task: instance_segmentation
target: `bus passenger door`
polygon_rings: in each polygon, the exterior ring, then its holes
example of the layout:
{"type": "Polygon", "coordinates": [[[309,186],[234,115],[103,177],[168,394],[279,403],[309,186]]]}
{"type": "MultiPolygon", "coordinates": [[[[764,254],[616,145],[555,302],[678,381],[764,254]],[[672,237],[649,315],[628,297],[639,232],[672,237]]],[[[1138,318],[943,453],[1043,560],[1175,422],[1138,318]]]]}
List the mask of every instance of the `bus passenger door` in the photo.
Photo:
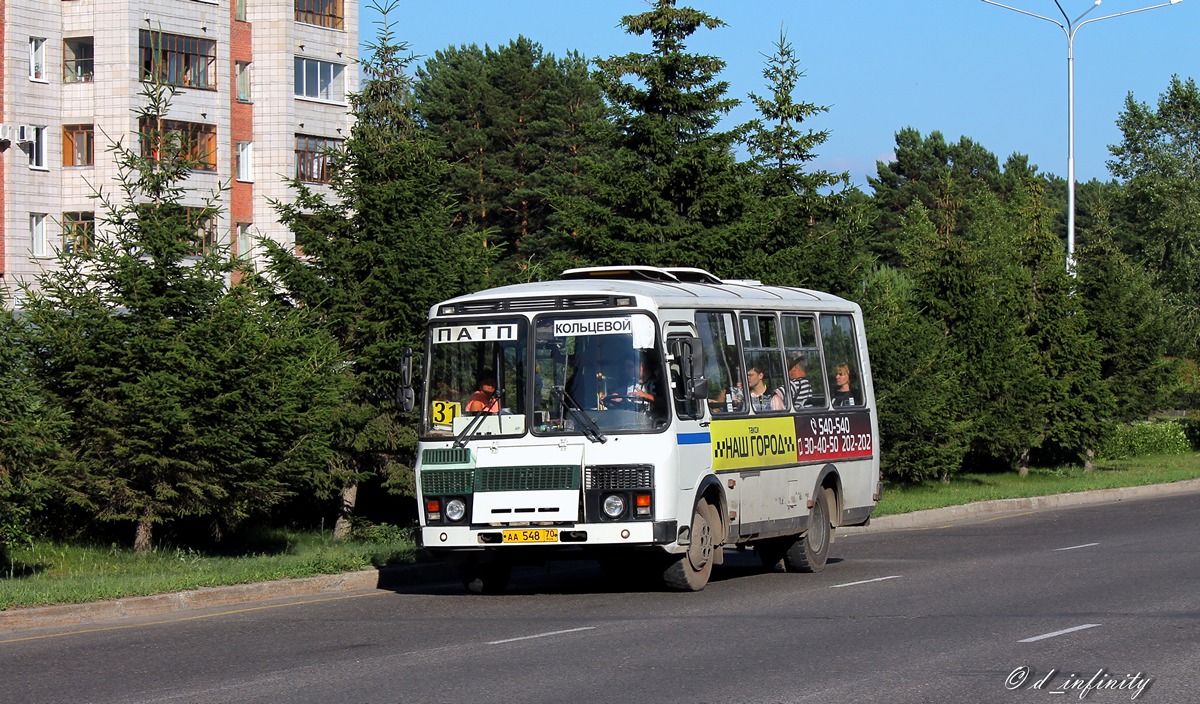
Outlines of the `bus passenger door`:
{"type": "Polygon", "coordinates": [[[710,425],[707,409],[707,395],[703,387],[703,358],[694,328],[689,324],[672,323],[668,325],[667,347],[672,356],[669,362],[670,382],[677,421],[676,429],[678,464],[678,487],[683,491],[697,486],[699,479],[711,472],[712,460],[710,425]]]}

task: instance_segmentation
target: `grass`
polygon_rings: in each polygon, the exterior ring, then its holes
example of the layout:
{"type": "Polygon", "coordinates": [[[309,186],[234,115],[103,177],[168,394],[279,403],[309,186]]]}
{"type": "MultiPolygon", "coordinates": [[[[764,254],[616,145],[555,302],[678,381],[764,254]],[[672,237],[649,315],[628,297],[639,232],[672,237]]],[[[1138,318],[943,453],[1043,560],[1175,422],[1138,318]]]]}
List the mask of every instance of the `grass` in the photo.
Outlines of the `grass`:
{"type": "Polygon", "coordinates": [[[7,563],[0,565],[0,610],[41,605],[80,603],[115,598],[166,593],[206,587],[315,576],[414,562],[418,551],[410,531],[393,531],[364,540],[334,541],[329,532],[303,532],[276,530],[254,536],[251,544],[258,548],[238,555],[207,554],[188,548],[159,548],[147,557],[136,556],[128,547],[46,543],[12,547],[7,563]]]}
{"type": "MultiPolygon", "coordinates": [[[[355,540],[335,542],[328,532],[269,531],[240,542],[238,554],[211,554],[184,547],[157,548],[149,557],[136,557],[128,547],[40,543],[12,548],[7,564],[0,565],[0,610],[54,604],[79,603],[124,597],[157,594],[205,587],[304,577],[415,562],[419,553],[410,531],[378,525],[355,540]]],[[[1200,452],[1100,462],[1091,473],[1078,468],[1035,469],[1026,477],[1010,474],[961,474],[948,484],[935,483],[906,487],[887,487],[874,515],[881,516],[981,501],[1173,482],[1200,477],[1200,452]]]]}
{"type": "Polygon", "coordinates": [[[1169,483],[1200,477],[1200,453],[1149,456],[1123,460],[1097,461],[1094,471],[1086,472],[1080,467],[1033,469],[1024,478],[1014,473],[992,474],[958,474],[947,484],[933,482],[915,486],[884,487],[883,497],[873,515],[882,516],[991,500],[1028,497],[1122,487],[1169,483]]]}

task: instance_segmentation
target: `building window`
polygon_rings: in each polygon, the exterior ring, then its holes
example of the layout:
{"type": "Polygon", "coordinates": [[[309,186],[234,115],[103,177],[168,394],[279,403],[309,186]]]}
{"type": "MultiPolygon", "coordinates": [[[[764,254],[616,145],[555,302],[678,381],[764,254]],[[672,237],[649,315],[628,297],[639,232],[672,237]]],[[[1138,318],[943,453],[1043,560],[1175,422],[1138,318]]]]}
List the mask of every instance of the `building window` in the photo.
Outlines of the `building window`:
{"type": "Polygon", "coordinates": [[[219,244],[217,229],[217,219],[209,210],[197,208],[186,208],[188,223],[194,226],[194,234],[192,254],[198,256],[203,256],[215,250],[219,244]]]}
{"type": "Polygon", "coordinates": [[[141,30],[140,35],[141,63],[141,80],[147,81],[154,77],[168,85],[216,90],[216,42],[212,40],[141,30]]]}
{"type": "Polygon", "coordinates": [[[235,171],[237,180],[249,182],[253,181],[253,173],[252,169],[253,165],[253,142],[241,141],[236,143],[235,158],[235,171]]]}
{"type": "Polygon", "coordinates": [[[335,29],[344,29],[344,23],[343,0],[295,0],[295,21],[335,29]]]}
{"type": "Polygon", "coordinates": [[[46,214],[42,213],[30,213],[30,226],[31,248],[32,255],[39,257],[47,256],[48,250],[46,235],[46,214]]]}
{"type": "Polygon", "coordinates": [[[94,241],[95,229],[95,219],[94,212],[89,211],[85,212],[63,212],[63,231],[61,252],[66,253],[74,253],[90,251],[94,241]]]}
{"type": "Polygon", "coordinates": [[[94,166],[94,126],[90,125],[63,125],[63,166],[94,166]]]}
{"type": "Polygon", "coordinates": [[[344,65],[300,57],[295,57],[294,66],[294,92],[297,97],[301,97],[336,102],[344,102],[345,96],[344,75],[344,65]]]}
{"type": "Polygon", "coordinates": [[[30,144],[29,161],[30,168],[39,169],[47,169],[46,155],[47,149],[46,127],[38,126],[33,128],[33,139],[30,144]]]}
{"type": "Polygon", "coordinates": [[[340,148],[341,140],[297,134],[295,151],[296,157],[296,179],[302,182],[315,183],[329,183],[328,152],[340,148]]]}
{"type": "Polygon", "coordinates": [[[39,81],[45,81],[45,45],[46,39],[37,37],[29,37],[29,79],[39,81]]]}
{"type": "Polygon", "coordinates": [[[239,21],[247,21],[247,17],[246,10],[247,0],[236,0],[235,7],[235,19],[239,21]]]}
{"type": "Polygon", "coordinates": [[[236,70],[236,80],[237,100],[248,103],[251,99],[251,79],[250,68],[251,64],[247,62],[236,62],[235,66],[236,70]]]}
{"type": "Polygon", "coordinates": [[[64,39],[63,80],[68,83],[77,82],[92,82],[94,75],[94,39],[90,37],[64,39]]]}
{"type": "Polygon", "coordinates": [[[253,246],[253,242],[250,231],[251,223],[236,223],[236,230],[237,256],[244,259],[251,257],[253,246]]]}
{"type": "Polygon", "coordinates": [[[176,158],[190,162],[190,169],[201,171],[216,171],[217,140],[216,127],[212,125],[171,120],[161,120],[161,124],[156,130],[149,118],[142,118],[139,123],[141,150],[141,156],[155,160],[161,159],[168,155],[174,154],[176,158]]]}

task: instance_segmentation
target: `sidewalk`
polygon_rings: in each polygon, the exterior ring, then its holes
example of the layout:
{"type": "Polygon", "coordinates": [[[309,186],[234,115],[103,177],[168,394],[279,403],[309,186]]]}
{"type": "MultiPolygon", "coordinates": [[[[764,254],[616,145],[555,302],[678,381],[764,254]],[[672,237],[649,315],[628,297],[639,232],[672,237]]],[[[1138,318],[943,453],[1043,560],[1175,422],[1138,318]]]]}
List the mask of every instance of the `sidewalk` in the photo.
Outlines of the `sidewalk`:
{"type": "MultiPolygon", "coordinates": [[[[200,609],[307,596],[329,595],[457,580],[455,570],[442,563],[423,563],[414,565],[308,578],[208,588],[152,596],[134,597],[91,603],[15,609],[0,612],[0,633],[22,629],[58,627],[102,623],[124,618],[143,617],[200,609]]],[[[1175,483],[1101,490],[1027,498],[997,500],[874,518],[868,526],[838,529],[840,535],[941,527],[949,523],[1024,511],[1091,505],[1200,491],[1200,478],[1175,483]]]]}

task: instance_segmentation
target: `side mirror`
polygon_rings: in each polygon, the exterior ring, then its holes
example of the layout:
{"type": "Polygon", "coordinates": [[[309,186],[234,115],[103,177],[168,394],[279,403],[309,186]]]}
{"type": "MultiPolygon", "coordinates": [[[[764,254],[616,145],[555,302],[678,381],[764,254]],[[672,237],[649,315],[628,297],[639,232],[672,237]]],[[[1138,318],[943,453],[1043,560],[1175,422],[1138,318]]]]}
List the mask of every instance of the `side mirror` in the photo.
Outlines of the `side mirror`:
{"type": "Polygon", "coordinates": [[[670,351],[679,364],[681,393],[681,400],[690,405],[708,398],[708,385],[703,373],[704,368],[702,347],[698,338],[694,337],[677,337],[670,340],[670,351]]]}
{"type": "Polygon", "coordinates": [[[397,390],[396,397],[396,404],[401,411],[406,413],[411,411],[415,405],[415,393],[411,385],[412,379],[412,357],[413,353],[411,348],[405,348],[401,362],[401,370],[402,386],[397,390]]]}

